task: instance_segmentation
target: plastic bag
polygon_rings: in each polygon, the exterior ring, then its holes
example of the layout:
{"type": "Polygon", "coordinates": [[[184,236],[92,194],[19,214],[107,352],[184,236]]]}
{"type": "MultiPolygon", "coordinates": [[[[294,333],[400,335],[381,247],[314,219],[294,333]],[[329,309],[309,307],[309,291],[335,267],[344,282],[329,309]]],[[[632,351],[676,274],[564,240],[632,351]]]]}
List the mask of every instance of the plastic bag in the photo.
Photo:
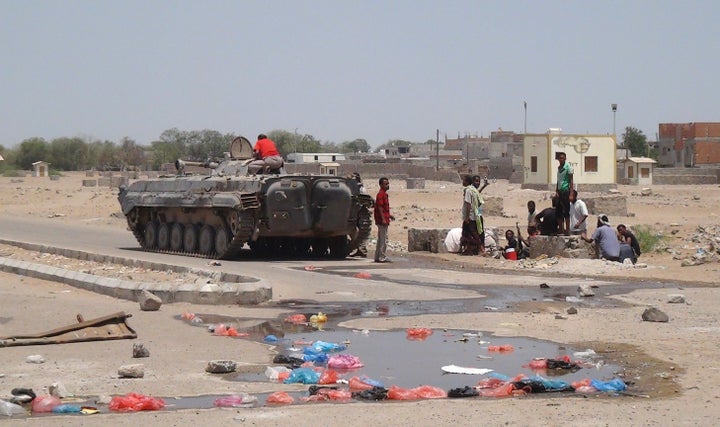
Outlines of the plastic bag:
{"type": "Polygon", "coordinates": [[[390,400],[416,400],[421,397],[412,389],[408,389],[402,388],[395,386],[391,386],[387,394],[387,398],[390,400]]]}
{"type": "Polygon", "coordinates": [[[419,398],[426,399],[433,399],[446,398],[448,394],[443,390],[439,388],[428,385],[422,385],[411,390],[416,393],[419,398]]]}
{"type": "Polygon", "coordinates": [[[268,366],[267,368],[266,366],[265,374],[267,378],[271,380],[276,381],[278,380],[281,373],[285,373],[290,374],[291,370],[284,366],[268,366]]]}
{"type": "Polygon", "coordinates": [[[328,361],[328,356],[325,352],[321,351],[317,351],[310,347],[306,347],[303,351],[303,360],[307,362],[314,362],[322,364],[328,361]]]}
{"type": "Polygon", "coordinates": [[[356,391],[369,390],[373,389],[373,385],[369,384],[365,382],[357,376],[352,376],[348,382],[349,389],[352,391],[356,391]]]}
{"type": "Polygon", "coordinates": [[[598,390],[603,392],[612,391],[622,391],[626,390],[627,386],[622,380],[616,378],[605,382],[598,380],[591,380],[591,386],[598,390]]]}
{"type": "Polygon", "coordinates": [[[257,397],[244,393],[238,395],[234,395],[218,398],[214,402],[214,406],[219,407],[232,407],[236,408],[243,407],[250,407],[254,406],[257,402],[257,397]]]}
{"type": "Polygon", "coordinates": [[[27,414],[25,410],[22,406],[9,402],[0,399],[0,415],[4,415],[10,417],[14,415],[20,415],[27,414]]]}
{"type": "Polygon", "coordinates": [[[53,406],[52,412],[55,413],[80,413],[82,409],[82,407],[78,405],[68,404],[61,404],[54,407],[53,406]]]}
{"type": "Polygon", "coordinates": [[[307,319],[305,315],[303,314],[293,314],[288,316],[283,321],[287,323],[298,324],[306,323],[307,319]]]}
{"type": "Polygon", "coordinates": [[[124,412],[129,412],[151,410],[157,410],[161,409],[165,406],[165,402],[161,399],[143,395],[138,393],[131,392],[124,396],[114,396],[108,406],[109,409],[113,411],[124,412]]]}
{"type": "Polygon", "coordinates": [[[288,384],[292,383],[313,384],[317,384],[320,376],[319,373],[310,368],[299,368],[292,371],[287,379],[282,382],[288,384]]]}
{"type": "Polygon", "coordinates": [[[275,392],[269,395],[266,400],[266,404],[290,404],[294,403],[294,398],[287,393],[288,392],[281,391],[275,392]]]}
{"type": "Polygon", "coordinates": [[[364,365],[358,357],[352,355],[346,354],[340,354],[338,355],[334,355],[329,358],[327,364],[328,368],[349,370],[352,369],[356,369],[364,367],[364,365]]]}
{"type": "Polygon", "coordinates": [[[428,328],[408,328],[406,331],[407,337],[405,337],[409,340],[416,340],[421,341],[427,339],[433,333],[432,329],[428,328]]]}
{"type": "Polygon", "coordinates": [[[312,349],[317,352],[318,351],[324,352],[326,353],[343,351],[347,348],[345,345],[341,344],[327,342],[321,341],[315,341],[311,346],[312,349]]]}
{"type": "Polygon", "coordinates": [[[513,346],[509,344],[504,344],[506,345],[493,346],[489,346],[488,349],[489,352],[497,352],[504,353],[511,352],[515,351],[513,346]]]}
{"type": "Polygon", "coordinates": [[[364,272],[359,272],[354,275],[355,278],[365,279],[369,279],[372,277],[370,273],[364,272]]]}
{"type": "Polygon", "coordinates": [[[46,413],[51,412],[54,407],[61,404],[61,400],[54,396],[44,395],[46,396],[37,396],[32,402],[32,413],[46,413]]]}
{"type": "Polygon", "coordinates": [[[318,384],[334,384],[338,382],[339,376],[336,370],[328,369],[323,371],[322,372],[318,381],[318,384]]]}

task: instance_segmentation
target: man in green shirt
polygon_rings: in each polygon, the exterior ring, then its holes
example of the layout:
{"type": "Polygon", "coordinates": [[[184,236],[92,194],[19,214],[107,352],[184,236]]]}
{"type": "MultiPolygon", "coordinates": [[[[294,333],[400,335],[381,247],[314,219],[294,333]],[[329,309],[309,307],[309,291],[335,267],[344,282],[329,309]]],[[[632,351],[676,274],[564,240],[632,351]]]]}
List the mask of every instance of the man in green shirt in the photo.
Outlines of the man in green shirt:
{"type": "Polygon", "coordinates": [[[573,179],[574,170],[566,161],[566,154],[563,152],[556,152],[556,158],[559,163],[557,174],[556,197],[557,197],[556,216],[558,224],[558,234],[570,235],[570,203],[569,199],[570,191],[574,188],[573,179]]]}

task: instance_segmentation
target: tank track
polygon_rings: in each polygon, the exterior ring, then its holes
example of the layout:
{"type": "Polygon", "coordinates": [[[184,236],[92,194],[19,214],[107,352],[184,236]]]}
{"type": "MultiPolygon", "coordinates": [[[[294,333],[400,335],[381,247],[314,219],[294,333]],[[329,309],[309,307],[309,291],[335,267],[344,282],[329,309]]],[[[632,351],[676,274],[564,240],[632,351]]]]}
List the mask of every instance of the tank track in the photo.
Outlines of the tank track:
{"type": "Polygon", "coordinates": [[[147,248],[145,245],[145,236],[138,226],[131,221],[129,216],[128,221],[129,228],[144,251],[149,252],[168,254],[210,259],[231,259],[237,256],[246,242],[250,240],[255,230],[255,210],[249,209],[244,211],[239,212],[240,225],[239,232],[235,234],[229,243],[225,252],[221,254],[215,252],[207,254],[196,252],[165,250],[157,248],[147,248]]]}
{"type": "Polygon", "coordinates": [[[357,249],[361,244],[369,239],[371,232],[372,222],[370,213],[368,207],[363,207],[358,211],[357,226],[357,233],[355,237],[350,242],[348,247],[350,252],[357,249]]]}

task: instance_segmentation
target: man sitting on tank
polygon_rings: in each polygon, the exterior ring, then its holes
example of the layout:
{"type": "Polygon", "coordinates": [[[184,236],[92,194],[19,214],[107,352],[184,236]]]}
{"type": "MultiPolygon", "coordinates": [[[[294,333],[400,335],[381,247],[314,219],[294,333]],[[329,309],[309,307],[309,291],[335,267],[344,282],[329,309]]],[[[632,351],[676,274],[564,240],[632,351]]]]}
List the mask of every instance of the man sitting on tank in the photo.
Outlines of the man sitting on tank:
{"type": "Polygon", "coordinates": [[[264,134],[260,134],[254,148],[254,152],[255,160],[248,164],[248,169],[251,174],[256,174],[259,172],[263,172],[267,168],[270,170],[276,170],[282,167],[284,163],[284,161],[276,147],[275,143],[264,134]]]}

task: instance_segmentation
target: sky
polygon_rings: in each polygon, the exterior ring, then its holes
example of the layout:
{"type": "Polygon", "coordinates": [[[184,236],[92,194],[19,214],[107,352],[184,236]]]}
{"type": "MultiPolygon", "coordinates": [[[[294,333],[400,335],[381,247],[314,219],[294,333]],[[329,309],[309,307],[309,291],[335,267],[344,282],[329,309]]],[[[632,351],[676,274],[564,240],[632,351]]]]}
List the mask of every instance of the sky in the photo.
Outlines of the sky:
{"type": "Polygon", "coordinates": [[[539,134],[556,127],[567,133],[622,134],[626,126],[636,127],[654,141],[659,123],[720,121],[720,38],[716,34],[720,1],[635,0],[343,0],[227,1],[152,0],[64,1],[0,0],[0,145],[12,147],[29,137],[78,137],[116,141],[127,136],[146,146],[167,129],[193,130],[210,129],[253,137],[277,129],[311,135],[322,141],[340,143],[362,137],[375,147],[395,138],[420,142],[440,136],[486,135],[498,129],[539,134]]]}

